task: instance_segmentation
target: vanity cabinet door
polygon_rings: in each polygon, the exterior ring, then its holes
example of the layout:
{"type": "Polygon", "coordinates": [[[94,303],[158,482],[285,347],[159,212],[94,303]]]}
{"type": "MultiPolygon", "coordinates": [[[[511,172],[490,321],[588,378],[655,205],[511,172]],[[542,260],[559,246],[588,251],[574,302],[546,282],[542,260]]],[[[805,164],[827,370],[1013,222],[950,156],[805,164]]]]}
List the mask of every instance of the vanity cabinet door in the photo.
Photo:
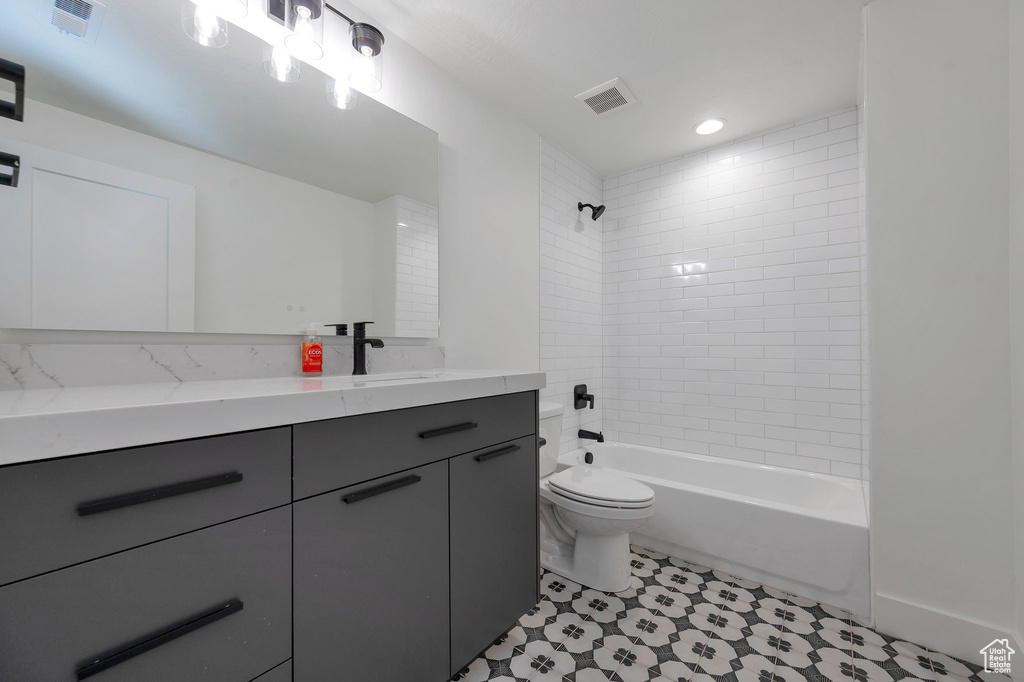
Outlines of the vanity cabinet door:
{"type": "Polygon", "coordinates": [[[529,436],[450,459],[452,675],[467,664],[497,637],[506,631],[539,600],[538,537],[538,456],[536,436],[529,436]]]}
{"type": "Polygon", "coordinates": [[[449,678],[448,461],[439,461],[294,503],[294,679],[298,682],[320,682],[324,680],[371,680],[378,682],[444,681],[449,678]]]}

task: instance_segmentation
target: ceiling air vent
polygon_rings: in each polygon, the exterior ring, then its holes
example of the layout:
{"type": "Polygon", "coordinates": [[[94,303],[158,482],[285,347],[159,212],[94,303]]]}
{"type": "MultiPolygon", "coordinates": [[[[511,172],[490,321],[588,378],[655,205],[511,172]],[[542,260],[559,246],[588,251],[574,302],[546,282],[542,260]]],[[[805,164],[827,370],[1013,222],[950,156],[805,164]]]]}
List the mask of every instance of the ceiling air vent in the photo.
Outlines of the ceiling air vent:
{"type": "Polygon", "coordinates": [[[601,115],[613,110],[637,103],[636,98],[628,89],[620,78],[614,79],[580,94],[576,95],[575,99],[582,101],[596,114],[601,115]]]}
{"type": "Polygon", "coordinates": [[[58,30],[64,34],[89,43],[94,43],[98,32],[105,8],[103,4],[94,0],[40,0],[39,9],[39,18],[40,22],[58,30]]]}

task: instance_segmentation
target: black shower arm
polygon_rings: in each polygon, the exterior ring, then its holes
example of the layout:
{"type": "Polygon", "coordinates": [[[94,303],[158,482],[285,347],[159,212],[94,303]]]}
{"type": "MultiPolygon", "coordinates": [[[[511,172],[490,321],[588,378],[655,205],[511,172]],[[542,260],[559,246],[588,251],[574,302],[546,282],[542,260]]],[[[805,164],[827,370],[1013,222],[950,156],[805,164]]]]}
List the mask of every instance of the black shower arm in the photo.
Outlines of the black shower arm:
{"type": "Polygon", "coordinates": [[[17,121],[23,121],[24,111],[24,99],[25,69],[22,65],[0,58],[0,79],[11,81],[15,87],[15,102],[0,101],[0,117],[10,118],[17,121]]]}

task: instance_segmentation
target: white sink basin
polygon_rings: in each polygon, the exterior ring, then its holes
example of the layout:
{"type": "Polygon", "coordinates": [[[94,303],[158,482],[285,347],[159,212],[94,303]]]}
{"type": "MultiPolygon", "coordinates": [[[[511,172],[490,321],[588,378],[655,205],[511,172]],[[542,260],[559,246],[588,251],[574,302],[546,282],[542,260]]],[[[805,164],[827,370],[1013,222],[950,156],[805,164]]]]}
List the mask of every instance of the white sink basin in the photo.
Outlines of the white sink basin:
{"type": "Polygon", "coordinates": [[[356,387],[366,385],[380,385],[410,383],[423,381],[453,379],[473,375],[438,370],[436,371],[422,371],[385,373],[373,375],[351,376],[340,376],[326,377],[322,380],[326,383],[336,383],[356,387]]]}

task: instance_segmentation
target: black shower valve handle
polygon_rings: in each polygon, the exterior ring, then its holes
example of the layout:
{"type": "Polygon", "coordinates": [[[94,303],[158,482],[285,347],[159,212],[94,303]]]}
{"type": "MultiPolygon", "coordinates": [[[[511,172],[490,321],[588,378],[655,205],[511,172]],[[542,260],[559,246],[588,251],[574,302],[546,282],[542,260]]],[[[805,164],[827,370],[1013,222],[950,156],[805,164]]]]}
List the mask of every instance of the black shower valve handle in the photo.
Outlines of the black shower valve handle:
{"type": "Polygon", "coordinates": [[[591,394],[587,393],[587,384],[579,384],[574,387],[574,408],[578,410],[583,409],[589,406],[589,409],[594,409],[595,397],[591,394]]]}

